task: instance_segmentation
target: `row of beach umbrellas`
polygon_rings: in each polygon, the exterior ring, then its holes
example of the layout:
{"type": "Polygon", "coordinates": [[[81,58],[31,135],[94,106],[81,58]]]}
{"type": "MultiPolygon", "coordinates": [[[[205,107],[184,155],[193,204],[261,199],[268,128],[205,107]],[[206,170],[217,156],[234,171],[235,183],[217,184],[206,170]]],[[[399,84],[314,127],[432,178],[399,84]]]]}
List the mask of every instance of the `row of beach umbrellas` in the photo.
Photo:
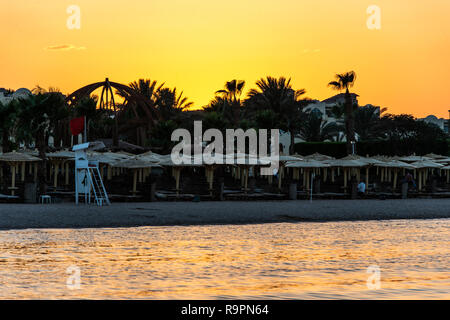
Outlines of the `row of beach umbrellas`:
{"type": "MultiPolygon", "coordinates": [[[[347,187],[348,178],[355,173],[359,179],[361,169],[366,169],[366,182],[368,186],[369,172],[370,168],[377,168],[377,174],[381,174],[381,181],[390,181],[393,174],[393,183],[395,188],[400,170],[413,170],[418,176],[419,190],[426,179],[430,169],[447,170],[447,180],[450,181],[450,158],[445,156],[430,154],[423,156],[390,157],[382,156],[367,157],[352,155],[339,159],[316,153],[308,156],[295,155],[291,156],[279,156],[278,182],[280,189],[282,179],[285,175],[284,169],[292,170],[293,178],[298,179],[301,171],[303,173],[305,186],[309,185],[310,172],[322,173],[325,181],[330,169],[333,182],[336,170],[339,176],[342,170],[344,174],[344,187],[347,187]]],[[[176,181],[176,190],[179,191],[180,173],[183,167],[205,167],[207,181],[212,189],[214,170],[217,166],[204,164],[203,159],[186,156],[182,164],[177,164],[173,162],[170,155],[162,155],[151,152],[135,155],[124,152],[104,152],[88,151],[89,160],[99,161],[102,175],[107,168],[107,179],[126,169],[133,171],[133,193],[136,193],[137,181],[142,182],[151,172],[151,168],[171,167],[173,175],[176,181]]],[[[23,151],[0,154],[0,162],[6,162],[11,167],[12,183],[10,189],[13,196],[16,189],[15,177],[20,171],[22,182],[24,179],[27,165],[36,178],[38,168],[37,163],[42,160],[38,157],[37,151],[23,151]]],[[[243,188],[247,189],[249,172],[251,167],[268,167],[271,163],[271,158],[258,158],[254,156],[242,153],[238,153],[231,155],[224,155],[218,154],[214,155],[215,159],[222,159],[223,164],[233,164],[234,175],[243,182],[243,188]]],[[[45,154],[51,165],[51,173],[54,179],[54,187],[57,187],[59,172],[64,173],[66,185],[69,180],[69,163],[75,159],[74,152],[65,150],[45,154]]],[[[269,174],[269,181],[273,176],[269,174]]]]}

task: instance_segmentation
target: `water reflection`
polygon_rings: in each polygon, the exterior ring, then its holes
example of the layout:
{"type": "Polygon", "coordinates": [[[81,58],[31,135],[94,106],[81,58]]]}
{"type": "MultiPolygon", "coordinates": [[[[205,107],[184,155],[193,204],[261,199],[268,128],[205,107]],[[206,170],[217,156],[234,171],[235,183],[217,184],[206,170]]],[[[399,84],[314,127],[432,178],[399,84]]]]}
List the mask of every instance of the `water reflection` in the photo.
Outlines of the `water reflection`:
{"type": "Polygon", "coordinates": [[[450,220],[396,221],[277,224],[233,226],[155,227],[117,229],[43,230],[0,231],[0,298],[40,299],[67,298],[114,299],[126,298],[165,299],[240,299],[361,298],[395,299],[400,298],[450,298],[450,220]],[[368,275],[365,270],[372,264],[381,267],[381,290],[372,291],[367,289],[366,282],[368,275]],[[81,268],[81,290],[69,290],[66,285],[66,269],[73,264],[81,268]]]}

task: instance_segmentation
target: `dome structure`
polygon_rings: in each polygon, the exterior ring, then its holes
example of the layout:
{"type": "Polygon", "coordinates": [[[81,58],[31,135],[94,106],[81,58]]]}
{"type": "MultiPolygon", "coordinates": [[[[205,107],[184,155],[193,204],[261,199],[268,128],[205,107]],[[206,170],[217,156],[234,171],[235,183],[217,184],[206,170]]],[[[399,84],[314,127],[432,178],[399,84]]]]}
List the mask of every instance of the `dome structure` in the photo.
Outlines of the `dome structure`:
{"type": "Polygon", "coordinates": [[[31,95],[32,94],[31,91],[25,88],[21,88],[17,90],[11,96],[15,99],[21,98],[25,98],[31,95]]]}

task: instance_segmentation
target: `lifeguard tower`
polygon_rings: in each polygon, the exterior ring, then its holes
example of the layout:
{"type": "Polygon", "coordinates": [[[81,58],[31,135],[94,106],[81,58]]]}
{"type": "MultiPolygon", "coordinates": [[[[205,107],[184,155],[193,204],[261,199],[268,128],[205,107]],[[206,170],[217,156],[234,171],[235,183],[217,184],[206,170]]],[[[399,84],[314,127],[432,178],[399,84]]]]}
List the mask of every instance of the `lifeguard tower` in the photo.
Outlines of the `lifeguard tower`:
{"type": "Polygon", "coordinates": [[[110,205],[110,201],[106,192],[99,169],[99,161],[89,161],[87,154],[87,150],[94,150],[104,148],[104,144],[96,142],[89,142],[73,146],[73,150],[75,153],[75,201],[78,206],[80,195],[83,197],[86,204],[91,203],[91,191],[94,195],[95,203],[99,206],[110,205]]]}

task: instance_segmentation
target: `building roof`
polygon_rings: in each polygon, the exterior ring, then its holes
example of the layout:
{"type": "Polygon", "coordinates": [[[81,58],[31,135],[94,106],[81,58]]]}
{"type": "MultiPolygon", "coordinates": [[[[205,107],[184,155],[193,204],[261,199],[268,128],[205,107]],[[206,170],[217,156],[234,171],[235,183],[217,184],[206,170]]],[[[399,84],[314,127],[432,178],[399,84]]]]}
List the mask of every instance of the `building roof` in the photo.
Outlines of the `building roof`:
{"type": "MultiPolygon", "coordinates": [[[[341,93],[334,96],[324,100],[321,102],[328,103],[335,103],[339,101],[337,100],[341,100],[345,99],[345,93],[341,93]]],[[[360,96],[354,93],[351,93],[352,99],[355,100],[360,96]]]]}

